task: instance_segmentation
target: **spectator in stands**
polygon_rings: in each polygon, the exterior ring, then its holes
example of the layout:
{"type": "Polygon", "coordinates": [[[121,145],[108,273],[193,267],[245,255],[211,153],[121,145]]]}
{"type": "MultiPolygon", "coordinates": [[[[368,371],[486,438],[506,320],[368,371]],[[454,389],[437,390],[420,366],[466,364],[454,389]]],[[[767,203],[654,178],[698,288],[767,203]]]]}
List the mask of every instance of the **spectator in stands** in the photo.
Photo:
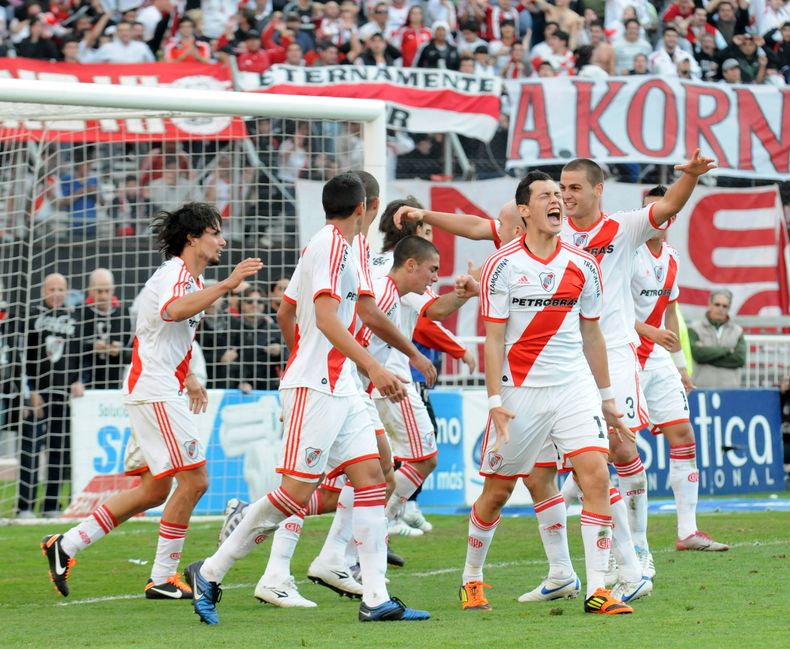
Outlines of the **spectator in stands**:
{"type": "Polygon", "coordinates": [[[148,197],[151,205],[152,211],[157,212],[161,210],[172,210],[186,202],[197,200],[196,186],[181,174],[177,158],[166,158],[161,177],[151,181],[147,189],[148,197]]]}
{"type": "Polygon", "coordinates": [[[76,37],[71,37],[64,40],[62,45],[60,59],[65,63],[80,63],[79,46],[80,40],[76,37]]]}
{"type": "Polygon", "coordinates": [[[754,22],[753,27],[756,35],[763,37],[771,31],[780,28],[782,24],[790,20],[790,1],[786,0],[751,0],[749,6],[749,10],[754,22]]]}
{"type": "Polygon", "coordinates": [[[457,48],[448,40],[449,34],[449,27],[447,23],[437,22],[432,26],[433,37],[430,42],[423,47],[416,58],[415,67],[428,68],[439,68],[453,70],[457,71],[460,64],[460,59],[457,48]]]}
{"type": "Polygon", "coordinates": [[[303,49],[298,42],[291,42],[286,49],[286,57],[284,62],[286,65],[299,66],[304,66],[305,62],[303,49]]]}
{"type": "Polygon", "coordinates": [[[426,134],[414,134],[413,138],[415,146],[413,150],[400,156],[397,161],[397,169],[396,173],[398,178],[419,178],[427,180],[434,176],[443,174],[442,161],[442,147],[437,137],[426,134]]]}
{"type": "MultiPolygon", "coordinates": [[[[413,2],[406,0],[389,0],[388,12],[386,30],[385,34],[392,36],[395,32],[403,27],[408,25],[408,15],[413,2]]],[[[394,43],[397,47],[399,43],[397,38],[394,43]]]]}
{"type": "Polygon", "coordinates": [[[192,19],[185,17],[179,20],[178,29],[178,35],[165,46],[163,60],[169,63],[192,62],[201,62],[205,63],[211,61],[211,49],[209,44],[203,41],[199,41],[195,36],[195,24],[192,19]]]}
{"type": "Polygon", "coordinates": [[[502,70],[510,59],[510,51],[512,46],[519,41],[517,36],[515,24],[511,21],[505,21],[498,25],[497,33],[499,34],[499,38],[491,41],[489,44],[489,54],[494,58],[494,69],[496,74],[501,74],[502,70]]]}
{"type": "Polygon", "coordinates": [[[340,54],[338,46],[330,41],[323,40],[318,42],[315,52],[317,53],[317,57],[312,60],[311,65],[314,67],[330,66],[337,65],[339,61],[340,54]]]}
{"type": "Polygon", "coordinates": [[[61,57],[57,47],[52,40],[51,35],[47,33],[45,25],[42,18],[33,18],[29,24],[29,29],[30,35],[19,43],[16,47],[17,56],[35,59],[48,60],[55,60],[61,57]]]}
{"type": "Polygon", "coordinates": [[[300,31],[306,35],[311,39],[311,46],[305,49],[305,52],[314,48],[316,43],[315,28],[315,24],[313,18],[316,6],[312,0],[294,0],[285,5],[283,11],[286,15],[294,13],[299,16],[300,24],[300,31]]]}
{"type": "Polygon", "coordinates": [[[381,33],[375,33],[370,36],[366,42],[366,46],[361,55],[354,60],[355,64],[370,66],[401,66],[402,60],[400,51],[386,41],[381,33]]]}
{"type": "Polygon", "coordinates": [[[85,158],[79,157],[74,160],[73,173],[67,173],[62,176],[60,182],[60,197],[57,203],[59,209],[67,212],[69,217],[69,226],[73,229],[73,233],[88,238],[96,237],[97,208],[100,204],[100,197],[98,180],[91,170],[91,162],[88,158],[90,154],[82,153],[85,158]]]}
{"type": "Polygon", "coordinates": [[[429,24],[432,25],[437,22],[444,22],[448,24],[450,33],[455,33],[458,27],[457,12],[455,5],[452,0],[428,0],[425,6],[429,24]]]}
{"type": "Polygon", "coordinates": [[[786,22],[782,26],[779,34],[780,38],[774,44],[773,49],[778,69],[783,76],[786,83],[790,84],[790,22],[786,22]]]}
{"type": "Polygon", "coordinates": [[[686,35],[687,40],[694,46],[698,44],[704,34],[709,34],[714,37],[717,49],[723,49],[727,47],[727,42],[714,26],[707,22],[707,13],[705,9],[701,7],[695,7],[690,20],[686,35]]]}
{"type": "Polygon", "coordinates": [[[474,57],[468,54],[464,54],[460,56],[459,72],[466,74],[475,74],[475,62],[474,57]]]}
{"type": "MultiPolygon", "coordinates": [[[[239,350],[230,344],[230,340],[232,328],[232,317],[224,310],[225,296],[219,298],[211,305],[205,309],[205,314],[197,333],[197,337],[206,362],[208,379],[207,387],[211,389],[234,389],[240,386],[240,377],[239,350]]],[[[216,280],[207,280],[206,284],[216,283],[216,280]]]]}
{"type": "Polygon", "coordinates": [[[615,54],[615,68],[617,74],[628,74],[631,69],[633,69],[634,59],[637,54],[642,54],[647,57],[653,52],[652,48],[649,42],[640,36],[640,26],[638,21],[632,18],[625,21],[625,28],[622,37],[614,42],[613,46],[615,54]]]}
{"type": "Polygon", "coordinates": [[[132,236],[143,230],[145,226],[143,224],[147,218],[145,199],[141,191],[138,179],[135,175],[127,175],[118,188],[111,207],[111,216],[116,236],[132,236]]]}
{"type": "MultiPolygon", "coordinates": [[[[117,25],[114,40],[100,46],[96,51],[88,49],[89,40],[87,36],[81,44],[81,62],[126,63],[137,63],[154,62],[155,58],[150,48],[143,42],[132,40],[132,25],[127,22],[122,22],[117,25]]],[[[109,18],[109,14],[104,14],[100,18],[94,31],[103,26],[109,18]]],[[[97,34],[102,34],[100,29],[97,34]]]]}
{"type": "Polygon", "coordinates": [[[34,419],[41,425],[22,430],[33,432],[31,439],[23,435],[20,456],[20,471],[17,508],[22,517],[30,517],[34,508],[38,484],[38,453],[46,446],[47,460],[45,493],[41,511],[45,517],[59,516],[61,488],[70,480],[70,418],[69,397],[72,385],[77,379],[73,364],[72,352],[77,341],[78,323],[72,310],[64,305],[68,287],[65,276],[54,272],[45,277],[42,287],[42,302],[32,307],[25,328],[26,334],[25,347],[26,365],[25,372],[30,392],[30,405],[34,419]]]}
{"type": "Polygon", "coordinates": [[[656,49],[650,57],[650,69],[653,74],[669,77],[677,77],[677,66],[678,62],[689,59],[692,78],[699,79],[701,75],[697,62],[693,59],[692,55],[678,47],[679,35],[678,31],[673,25],[667,25],[664,30],[663,39],[663,46],[656,49]]]}
{"type": "Polygon", "coordinates": [[[237,0],[202,0],[199,5],[203,15],[203,21],[202,30],[204,35],[211,40],[219,39],[222,35],[229,21],[237,13],[239,4],[237,0]]]}
{"type": "MultiPolygon", "coordinates": [[[[297,12],[292,12],[285,15],[285,26],[290,35],[292,42],[299,45],[303,54],[315,47],[315,42],[312,31],[309,32],[302,29],[302,24],[300,16],[297,12]]],[[[275,35],[275,40],[279,40],[282,36],[279,33],[275,35]]]]}
{"type": "MultiPolygon", "coordinates": [[[[261,73],[267,71],[274,63],[284,63],[286,52],[284,45],[268,49],[262,49],[261,34],[256,30],[251,30],[246,33],[243,42],[244,50],[237,55],[237,62],[239,71],[246,72],[256,72],[261,73]]],[[[283,43],[286,45],[291,42],[288,38],[288,43],[283,43]]],[[[287,39],[283,36],[283,42],[287,39]]]]}
{"type": "Polygon", "coordinates": [[[746,33],[749,21],[748,8],[749,4],[748,0],[711,0],[704,5],[708,15],[708,20],[720,33],[728,45],[732,45],[734,36],[746,33]],[[742,1],[746,6],[739,6],[742,1]]]}
{"type": "Polygon", "coordinates": [[[486,45],[485,41],[478,36],[478,24],[474,21],[467,21],[461,24],[460,31],[460,38],[455,42],[460,56],[467,54],[472,55],[480,45],[486,45]]]}
{"type": "Polygon", "coordinates": [[[732,84],[738,84],[742,83],[742,75],[740,66],[737,60],[733,58],[728,58],[723,62],[721,67],[722,73],[722,79],[725,83],[732,84]]]}
{"type": "Polygon", "coordinates": [[[719,73],[721,57],[719,51],[716,46],[715,38],[712,34],[706,33],[699,39],[695,45],[695,57],[701,70],[702,80],[710,82],[715,81],[719,78],[719,73]]]}
{"type": "Polygon", "coordinates": [[[494,65],[495,58],[490,55],[488,45],[482,44],[477,47],[473,53],[474,59],[474,66],[475,74],[495,76],[496,72],[494,65]]]}
{"type": "Polygon", "coordinates": [[[742,83],[751,84],[759,84],[764,83],[766,76],[769,61],[768,54],[763,48],[764,40],[760,37],[747,34],[733,36],[733,44],[721,53],[723,57],[734,58],[740,66],[742,83]]]}
{"type": "Polygon", "coordinates": [[[665,25],[673,25],[681,34],[685,34],[690,23],[695,7],[694,0],[674,0],[667,8],[661,18],[665,25]]]}
{"type": "Polygon", "coordinates": [[[549,37],[548,44],[551,51],[546,55],[533,58],[532,63],[533,68],[537,68],[543,60],[549,61],[558,73],[567,75],[573,71],[574,67],[574,58],[573,54],[568,48],[569,37],[567,33],[561,30],[555,30],[549,37]]]}
{"type": "MultiPolygon", "coordinates": [[[[408,11],[406,22],[393,36],[394,44],[398,47],[402,54],[403,63],[404,67],[410,67],[414,66],[418,54],[421,48],[429,43],[432,38],[432,31],[425,25],[423,11],[420,5],[412,5],[408,11]]],[[[425,67],[435,67],[433,66],[422,66],[425,67]]]]}
{"type": "Polygon", "coordinates": [[[377,33],[382,34],[386,41],[389,35],[387,27],[388,10],[388,6],[386,2],[377,2],[368,15],[369,20],[359,30],[359,38],[364,44],[373,35],[377,33]]]}
{"type": "Polygon", "coordinates": [[[560,31],[564,32],[567,36],[566,47],[573,49],[576,47],[578,37],[584,26],[584,21],[583,17],[572,9],[570,0],[556,0],[554,5],[550,4],[547,0],[535,0],[535,3],[545,15],[547,21],[556,22],[560,31]]]}
{"type": "MultiPolygon", "coordinates": [[[[132,327],[128,312],[114,293],[115,287],[113,273],[107,269],[98,268],[90,274],[86,301],[76,314],[79,331],[74,361],[80,384],[86,389],[121,389],[124,368],[131,363],[132,349],[132,327]]],[[[79,388],[75,385],[71,392],[78,392],[79,388]]]]}
{"type": "Polygon", "coordinates": [[[140,40],[147,41],[153,40],[158,26],[164,21],[166,26],[169,22],[169,19],[174,7],[171,0],[154,0],[138,11],[134,22],[142,26],[142,31],[140,40]]]}
{"type": "Polygon", "coordinates": [[[648,57],[643,54],[638,54],[634,57],[633,68],[627,73],[630,75],[646,75],[650,74],[649,64],[648,57]]]}
{"type": "MultiPolygon", "coordinates": [[[[0,279],[0,456],[16,456],[20,425],[32,429],[32,414],[25,393],[25,385],[23,377],[23,368],[22,349],[19,314],[10,304],[11,296],[5,292],[4,285],[0,279]]],[[[27,430],[22,434],[30,440],[35,433],[31,430],[27,430]]]]}
{"type": "Polygon", "coordinates": [[[604,30],[603,25],[598,19],[590,23],[589,27],[590,45],[592,49],[590,64],[598,67],[603,70],[609,75],[614,75],[616,71],[615,53],[613,48],[606,40],[606,36],[604,30]]]}
{"type": "Polygon", "coordinates": [[[536,71],[536,76],[539,78],[552,78],[557,76],[557,72],[553,66],[550,61],[542,61],[536,71]]]}
{"type": "Polygon", "coordinates": [[[231,347],[239,349],[241,373],[241,389],[245,391],[254,390],[269,390],[278,388],[284,354],[283,346],[280,342],[280,331],[275,319],[265,313],[266,299],[259,287],[252,285],[243,292],[241,302],[241,317],[235,323],[235,329],[231,334],[231,347]]]}
{"type": "Polygon", "coordinates": [[[524,78],[529,76],[529,67],[524,60],[524,48],[522,42],[514,42],[510,49],[510,56],[508,62],[502,69],[501,76],[507,79],[515,79],[524,78]]]}
{"type": "Polygon", "coordinates": [[[779,388],[780,394],[781,420],[781,425],[783,444],[783,461],[785,465],[786,482],[790,473],[790,375],[782,380],[779,388]]]}
{"type": "Polygon", "coordinates": [[[542,60],[544,60],[551,54],[552,50],[549,44],[549,41],[552,35],[559,29],[559,25],[555,22],[551,21],[547,21],[544,26],[543,33],[543,39],[532,47],[530,51],[530,58],[534,61],[538,56],[542,60]]]}
{"type": "MultiPolygon", "coordinates": [[[[693,380],[696,386],[702,388],[733,388],[740,387],[741,381],[740,371],[746,361],[746,344],[741,327],[731,322],[729,314],[732,301],[732,293],[726,289],[716,289],[711,292],[709,305],[705,317],[701,320],[691,324],[688,329],[692,355],[694,362],[693,380]]],[[[726,60],[723,67],[727,66],[726,60]]]]}

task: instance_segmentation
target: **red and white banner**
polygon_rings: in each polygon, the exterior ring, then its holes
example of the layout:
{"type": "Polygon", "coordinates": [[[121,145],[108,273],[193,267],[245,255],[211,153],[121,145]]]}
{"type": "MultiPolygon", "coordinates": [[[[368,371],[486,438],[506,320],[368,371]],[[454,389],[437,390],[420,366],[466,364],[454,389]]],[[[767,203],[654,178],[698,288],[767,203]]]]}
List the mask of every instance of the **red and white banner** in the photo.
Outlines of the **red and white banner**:
{"type": "MultiPolygon", "coordinates": [[[[57,106],[41,106],[55,115],[75,114],[79,117],[102,111],[101,119],[83,119],[73,118],[48,121],[45,127],[41,120],[33,118],[29,113],[10,118],[0,114],[0,127],[5,137],[42,138],[66,142],[75,141],[150,141],[195,139],[224,140],[247,137],[242,119],[222,116],[162,118],[112,118],[116,111],[88,108],[83,112],[70,106],[59,114],[57,106]]],[[[120,64],[82,64],[56,63],[24,58],[0,58],[0,78],[12,78],[53,82],[111,84],[140,87],[142,93],[146,87],[163,86],[175,88],[226,91],[231,89],[231,75],[229,67],[202,63],[155,63],[128,65],[120,64]]]]}
{"type": "Polygon", "coordinates": [[[417,132],[442,133],[452,132],[489,142],[497,130],[500,114],[501,80],[495,77],[464,74],[449,70],[345,65],[308,68],[283,65],[275,65],[261,75],[244,74],[241,82],[244,90],[255,90],[287,95],[377,99],[388,102],[388,128],[417,132]]]}
{"type": "MultiPolygon", "coordinates": [[[[742,189],[711,188],[699,186],[669,231],[668,241],[679,253],[680,301],[684,316],[690,321],[703,317],[710,289],[724,286],[733,292],[732,314],[744,316],[788,314],[790,250],[780,197],[776,186],[742,189]]],[[[513,197],[517,183],[513,178],[446,184],[423,181],[395,181],[387,185],[387,201],[413,195],[427,208],[437,211],[474,214],[486,218],[496,218],[502,205],[513,197]]],[[[441,254],[439,291],[451,290],[454,275],[467,272],[467,259],[477,267],[494,251],[493,242],[461,239],[434,228],[433,239],[441,254]]],[[[633,209],[641,204],[642,197],[649,185],[606,183],[602,208],[607,212],[633,209]]],[[[483,331],[478,317],[476,300],[472,300],[447,324],[460,336],[482,335],[483,331]]],[[[315,214],[314,206],[320,204],[322,182],[303,181],[296,185],[299,214],[315,214]]],[[[319,214],[311,224],[313,232],[323,224],[319,214]]],[[[374,250],[378,247],[376,232],[369,236],[374,250]]],[[[309,238],[312,232],[303,232],[301,236],[309,238]]]]}
{"type": "Polygon", "coordinates": [[[696,83],[657,77],[636,77],[593,80],[565,77],[530,81],[509,81],[505,84],[511,105],[507,168],[566,163],[570,158],[585,157],[608,163],[646,163],[675,164],[688,158],[695,148],[716,159],[722,175],[787,181],[790,176],[790,89],[780,89],[773,86],[696,83]]]}

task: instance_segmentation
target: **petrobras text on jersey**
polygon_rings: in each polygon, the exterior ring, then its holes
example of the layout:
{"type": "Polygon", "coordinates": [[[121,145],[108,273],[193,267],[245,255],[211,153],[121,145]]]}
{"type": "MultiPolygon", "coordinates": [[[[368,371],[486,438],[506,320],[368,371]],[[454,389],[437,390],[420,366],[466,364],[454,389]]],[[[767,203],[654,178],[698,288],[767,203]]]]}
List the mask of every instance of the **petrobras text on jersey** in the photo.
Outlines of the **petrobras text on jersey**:
{"type": "MultiPolygon", "coordinates": [[[[690,417],[697,444],[697,461],[699,472],[700,494],[719,494],[762,491],[783,488],[783,461],[779,393],[775,390],[695,390],[689,397],[690,417]]],[[[648,485],[650,494],[672,496],[668,480],[669,466],[669,447],[663,436],[653,436],[643,430],[637,443],[648,475],[648,485]]]]}

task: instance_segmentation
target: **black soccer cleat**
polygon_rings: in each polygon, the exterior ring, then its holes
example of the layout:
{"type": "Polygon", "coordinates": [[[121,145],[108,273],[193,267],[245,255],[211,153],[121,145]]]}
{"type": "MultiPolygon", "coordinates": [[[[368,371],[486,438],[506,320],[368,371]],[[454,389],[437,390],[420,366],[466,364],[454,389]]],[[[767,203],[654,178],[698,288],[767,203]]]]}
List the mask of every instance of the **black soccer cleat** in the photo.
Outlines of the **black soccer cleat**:
{"type": "Polygon", "coordinates": [[[387,552],[387,561],[388,565],[395,567],[402,567],[405,565],[405,561],[403,557],[393,551],[388,547],[387,552]]]}
{"type": "Polygon", "coordinates": [[[49,574],[55,588],[62,596],[67,597],[70,592],[68,581],[70,570],[76,564],[76,560],[68,555],[62,548],[61,543],[63,536],[60,534],[45,536],[40,544],[43,555],[49,560],[49,574]]]}

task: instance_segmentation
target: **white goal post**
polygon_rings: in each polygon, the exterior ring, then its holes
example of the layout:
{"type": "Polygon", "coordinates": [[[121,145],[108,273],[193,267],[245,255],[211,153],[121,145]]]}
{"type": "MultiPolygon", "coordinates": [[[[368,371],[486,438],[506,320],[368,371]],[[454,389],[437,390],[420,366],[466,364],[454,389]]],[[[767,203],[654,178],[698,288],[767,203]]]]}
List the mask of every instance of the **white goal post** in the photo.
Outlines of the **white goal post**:
{"type": "Polygon", "coordinates": [[[299,223],[305,219],[295,198],[300,179],[324,181],[336,173],[360,167],[378,179],[383,203],[387,180],[386,107],[382,101],[280,95],[157,86],[125,86],[42,80],[0,79],[0,460],[0,520],[64,514],[81,516],[122,485],[122,455],[129,432],[109,354],[97,351],[96,341],[122,340],[121,358],[130,351],[128,334],[136,295],[160,261],[147,225],[157,209],[173,209],[167,200],[203,200],[221,205],[229,254],[220,267],[206,270],[207,282],[225,276],[240,257],[261,256],[266,267],[250,288],[231,297],[212,314],[216,328],[201,325],[198,334],[213,410],[198,424],[208,447],[212,487],[197,513],[220,514],[228,497],[255,497],[273,474],[280,434],[275,389],[286,356],[272,313],[279,284],[290,275],[303,243],[299,223]],[[80,318],[93,317],[92,272],[108,268],[114,276],[113,318],[124,321],[116,335],[109,319],[91,334],[95,339],[72,343],[65,332],[86,331],[80,318]],[[44,278],[57,272],[68,281],[64,310],[45,318],[44,278]],[[64,368],[51,370],[43,407],[39,412],[30,402],[32,375],[45,364],[64,368]],[[46,331],[36,339],[38,323],[57,320],[63,331],[46,331]],[[232,136],[211,128],[220,122],[243,126],[232,136]],[[71,380],[87,387],[86,397],[72,398],[71,380]],[[171,170],[175,177],[170,192],[158,185],[171,170]],[[40,356],[33,354],[34,339],[40,342],[40,356]],[[114,379],[95,382],[100,373],[114,379]]]}

